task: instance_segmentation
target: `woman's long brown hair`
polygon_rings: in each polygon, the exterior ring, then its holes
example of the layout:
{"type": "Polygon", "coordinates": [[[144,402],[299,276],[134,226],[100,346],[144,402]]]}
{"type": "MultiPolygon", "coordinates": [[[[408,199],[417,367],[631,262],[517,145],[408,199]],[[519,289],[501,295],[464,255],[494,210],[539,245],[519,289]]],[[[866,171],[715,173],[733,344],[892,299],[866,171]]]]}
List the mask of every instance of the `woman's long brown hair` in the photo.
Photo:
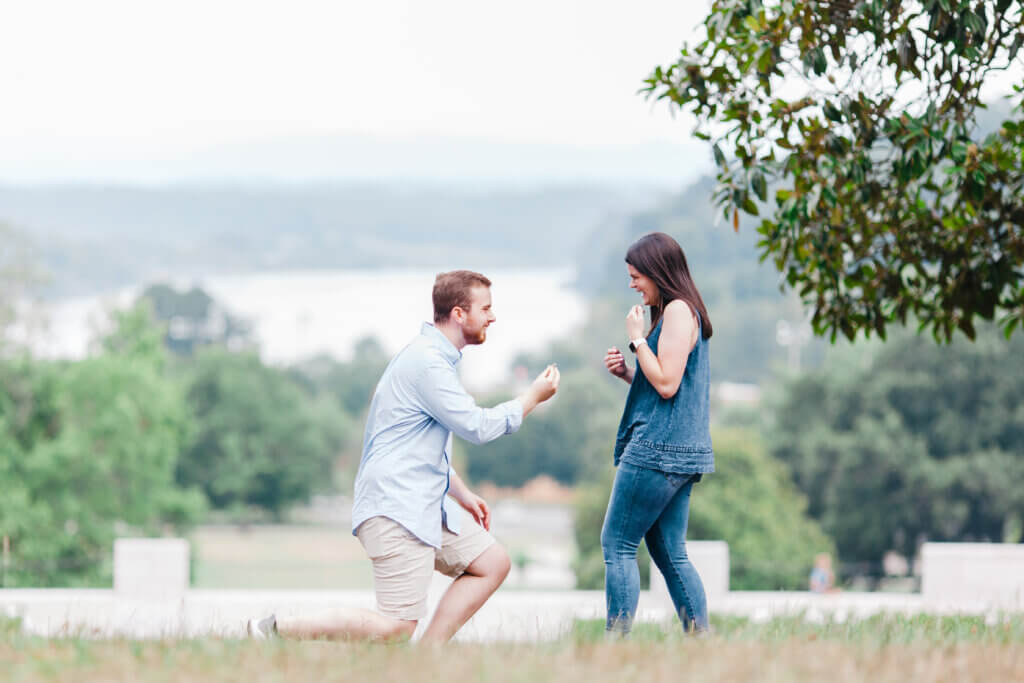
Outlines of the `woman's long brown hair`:
{"type": "Polygon", "coordinates": [[[655,232],[644,236],[631,245],[626,254],[625,261],[654,282],[660,292],[660,301],[657,305],[651,304],[651,330],[658,324],[663,314],[665,306],[674,299],[682,299],[700,314],[702,337],[707,340],[712,336],[713,328],[706,307],[690,273],[684,252],[675,239],[665,233],[655,232]]]}

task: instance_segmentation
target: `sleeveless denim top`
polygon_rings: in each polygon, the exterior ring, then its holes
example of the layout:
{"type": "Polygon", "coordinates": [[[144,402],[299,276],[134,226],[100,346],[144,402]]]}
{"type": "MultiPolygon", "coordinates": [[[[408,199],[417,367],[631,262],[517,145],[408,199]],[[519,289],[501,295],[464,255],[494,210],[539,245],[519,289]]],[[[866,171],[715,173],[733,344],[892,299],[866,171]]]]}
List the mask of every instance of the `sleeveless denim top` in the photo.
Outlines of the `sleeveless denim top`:
{"type": "MultiPolygon", "coordinates": [[[[674,473],[708,473],[714,471],[714,461],[709,426],[709,398],[710,370],[708,354],[708,341],[701,336],[702,325],[698,311],[698,341],[690,353],[677,393],[669,399],[662,398],[644,375],[639,363],[636,364],[635,375],[628,394],[615,445],[614,462],[616,466],[622,461],[640,467],[674,473]]],[[[656,355],[663,318],[648,335],[647,343],[656,355]]]]}

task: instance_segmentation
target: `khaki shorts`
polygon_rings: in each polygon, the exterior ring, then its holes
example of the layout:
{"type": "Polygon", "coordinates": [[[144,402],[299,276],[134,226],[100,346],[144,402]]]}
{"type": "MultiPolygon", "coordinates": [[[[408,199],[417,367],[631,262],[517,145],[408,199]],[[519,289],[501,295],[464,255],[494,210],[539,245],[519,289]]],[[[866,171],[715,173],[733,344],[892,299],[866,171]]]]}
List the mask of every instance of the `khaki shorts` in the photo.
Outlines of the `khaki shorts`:
{"type": "Polygon", "coordinates": [[[377,516],[364,521],[357,530],[357,536],[373,563],[374,579],[378,610],[385,615],[404,620],[418,620],[427,616],[427,597],[434,569],[453,578],[462,575],[468,566],[496,541],[490,533],[468,518],[464,520],[462,534],[456,535],[443,528],[442,548],[438,550],[423,542],[401,525],[387,517],[377,516]]]}

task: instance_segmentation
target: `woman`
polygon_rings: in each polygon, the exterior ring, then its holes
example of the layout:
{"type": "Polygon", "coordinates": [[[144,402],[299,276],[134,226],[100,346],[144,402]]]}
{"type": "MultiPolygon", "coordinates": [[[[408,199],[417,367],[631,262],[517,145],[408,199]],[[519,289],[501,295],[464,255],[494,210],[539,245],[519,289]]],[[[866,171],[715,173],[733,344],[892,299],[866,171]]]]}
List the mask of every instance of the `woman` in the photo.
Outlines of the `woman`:
{"type": "Polygon", "coordinates": [[[663,233],[651,233],[632,244],[625,258],[631,286],[651,310],[651,327],[645,336],[643,306],[632,307],[625,320],[630,349],[636,354],[636,371],[628,367],[619,349],[609,348],[604,361],[609,372],[631,384],[616,440],[614,459],[617,471],[602,531],[602,546],[606,567],[607,631],[624,634],[630,630],[638,603],[640,584],[636,555],[640,540],[645,539],[652,558],[664,577],[670,594],[685,629],[707,630],[708,622],[705,593],[701,579],[686,555],[685,539],[691,489],[704,473],[715,471],[709,427],[709,374],[708,343],[713,328],[703,301],[691,277],[683,250],[673,238],[663,233]]]}

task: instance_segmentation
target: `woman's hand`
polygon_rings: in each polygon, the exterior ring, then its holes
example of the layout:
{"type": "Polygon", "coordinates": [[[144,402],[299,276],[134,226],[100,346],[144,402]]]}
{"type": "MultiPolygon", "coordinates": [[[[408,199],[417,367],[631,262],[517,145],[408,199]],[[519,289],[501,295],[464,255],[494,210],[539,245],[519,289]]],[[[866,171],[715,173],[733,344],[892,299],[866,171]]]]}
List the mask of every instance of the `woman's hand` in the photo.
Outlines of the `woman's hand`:
{"type": "Polygon", "coordinates": [[[616,348],[609,348],[604,358],[604,362],[607,370],[614,376],[622,378],[627,374],[627,367],[622,353],[616,348]]]}
{"type": "Polygon", "coordinates": [[[643,337],[644,319],[644,311],[642,305],[635,305],[629,312],[626,317],[626,329],[628,337],[631,341],[643,337]]]}
{"type": "Polygon", "coordinates": [[[622,379],[628,383],[632,382],[632,371],[626,364],[622,352],[616,348],[609,348],[604,358],[604,362],[607,370],[613,375],[622,379]]]}

